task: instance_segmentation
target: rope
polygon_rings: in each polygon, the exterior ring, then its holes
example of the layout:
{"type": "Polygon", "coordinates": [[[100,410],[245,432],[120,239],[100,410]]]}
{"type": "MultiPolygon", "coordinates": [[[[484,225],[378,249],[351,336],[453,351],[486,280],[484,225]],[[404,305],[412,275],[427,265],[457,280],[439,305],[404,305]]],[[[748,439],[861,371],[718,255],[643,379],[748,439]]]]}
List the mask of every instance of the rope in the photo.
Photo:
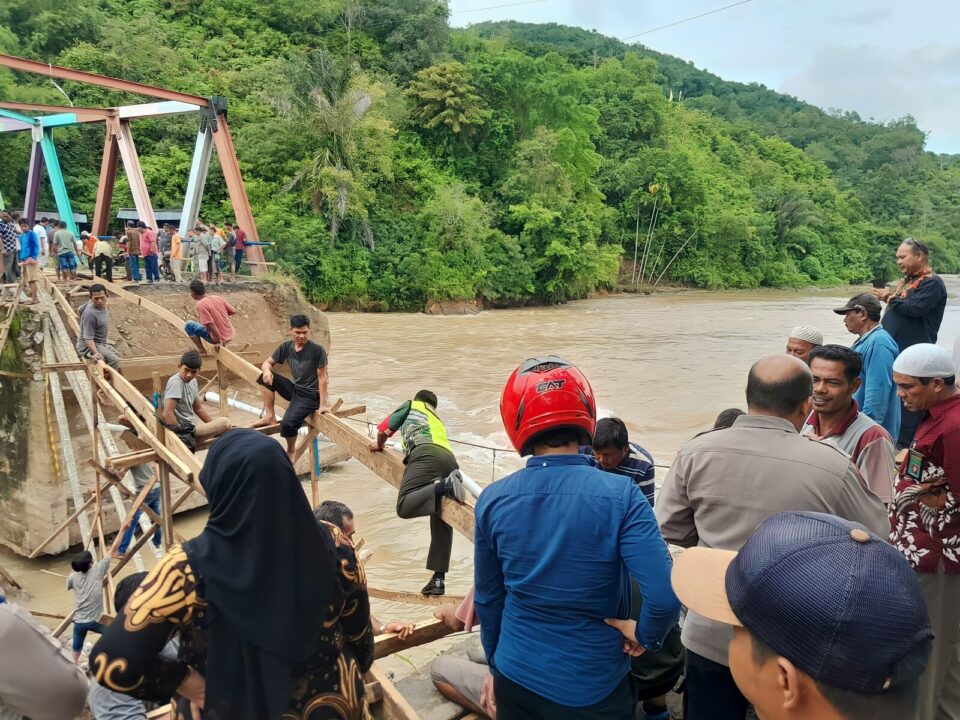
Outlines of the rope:
{"type": "MultiPolygon", "coordinates": [[[[448,441],[452,443],[490,451],[492,454],[492,462],[493,466],[492,473],[492,479],[495,479],[495,466],[497,453],[504,453],[509,454],[514,452],[513,449],[481,444],[468,441],[448,437],[448,441]]],[[[362,418],[349,417],[341,419],[366,425],[368,430],[368,435],[373,435],[369,432],[370,428],[376,427],[376,424],[362,418]]],[[[672,466],[654,463],[655,468],[668,469],[672,466]]]]}

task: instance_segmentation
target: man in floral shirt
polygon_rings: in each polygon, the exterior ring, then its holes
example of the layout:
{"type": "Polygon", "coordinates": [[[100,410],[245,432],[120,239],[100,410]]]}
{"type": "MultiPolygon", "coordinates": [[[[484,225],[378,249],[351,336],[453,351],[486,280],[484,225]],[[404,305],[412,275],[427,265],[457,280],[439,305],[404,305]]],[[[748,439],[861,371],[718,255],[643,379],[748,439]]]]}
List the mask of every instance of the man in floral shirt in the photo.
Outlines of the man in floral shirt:
{"type": "Polygon", "coordinates": [[[955,384],[956,370],[949,352],[937,345],[921,343],[904,350],[893,364],[893,379],[906,409],[922,413],[922,419],[909,450],[900,467],[891,514],[891,541],[905,556],[916,572],[925,598],[935,638],[933,652],[921,683],[918,720],[960,716],[960,660],[957,653],[960,648],[960,395],[955,384]]]}

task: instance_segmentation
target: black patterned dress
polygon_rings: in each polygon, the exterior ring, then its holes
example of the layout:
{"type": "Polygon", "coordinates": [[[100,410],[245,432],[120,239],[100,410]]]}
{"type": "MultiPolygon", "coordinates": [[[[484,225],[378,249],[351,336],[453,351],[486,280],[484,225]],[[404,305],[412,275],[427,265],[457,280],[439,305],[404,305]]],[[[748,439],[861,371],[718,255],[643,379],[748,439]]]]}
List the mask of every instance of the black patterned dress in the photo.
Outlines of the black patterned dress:
{"type": "MultiPolygon", "coordinates": [[[[205,675],[207,655],[208,625],[217,611],[203,600],[203,577],[197,577],[181,545],[174,545],[138,588],[113,623],[122,625],[124,633],[108,632],[97,645],[90,667],[97,682],[111,690],[149,701],[164,703],[173,699],[177,706],[177,720],[190,720],[189,703],[174,694],[190,667],[205,675]],[[178,660],[164,659],[159,653],[173,636],[180,637],[178,660]]],[[[360,720],[368,716],[364,696],[363,674],[373,662],[373,637],[364,569],[356,557],[351,541],[335,526],[326,524],[336,544],[339,567],[339,578],[345,599],[340,607],[316,608],[327,616],[314,653],[295,674],[294,692],[280,720],[360,720]]]]}

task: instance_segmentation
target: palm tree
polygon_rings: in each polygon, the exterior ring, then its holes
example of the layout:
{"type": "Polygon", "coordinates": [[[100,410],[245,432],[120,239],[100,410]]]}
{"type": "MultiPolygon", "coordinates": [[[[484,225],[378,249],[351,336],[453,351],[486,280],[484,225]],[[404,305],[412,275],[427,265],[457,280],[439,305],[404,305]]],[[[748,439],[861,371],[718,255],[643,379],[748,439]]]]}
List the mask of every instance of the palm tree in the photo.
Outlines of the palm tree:
{"type": "Polygon", "coordinates": [[[291,66],[291,84],[288,94],[267,99],[280,115],[296,123],[318,146],[307,165],[288,185],[288,189],[301,182],[306,182],[314,210],[327,213],[330,221],[331,243],[335,243],[343,223],[352,217],[360,222],[365,239],[372,249],[374,242],[364,202],[365,188],[354,164],[361,136],[368,127],[374,99],[372,88],[366,77],[355,71],[349,64],[339,62],[323,50],[315,50],[308,55],[304,63],[291,66]]]}

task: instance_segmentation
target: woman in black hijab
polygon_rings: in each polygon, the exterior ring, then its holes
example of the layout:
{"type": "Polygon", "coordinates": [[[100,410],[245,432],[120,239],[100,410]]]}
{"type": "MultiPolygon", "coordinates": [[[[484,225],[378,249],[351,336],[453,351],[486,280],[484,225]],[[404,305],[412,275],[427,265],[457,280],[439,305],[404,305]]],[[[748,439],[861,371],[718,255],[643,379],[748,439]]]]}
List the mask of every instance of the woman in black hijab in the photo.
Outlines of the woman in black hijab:
{"type": "Polygon", "coordinates": [[[176,697],[180,716],[190,719],[189,701],[203,709],[206,720],[261,720],[291,717],[319,720],[330,718],[358,719],[364,716],[363,674],[373,661],[373,640],[364,574],[347,539],[327,532],[317,525],[289,459],[278,442],[255,431],[242,429],[226,433],[211,447],[199,478],[209,501],[210,516],[202,534],[180,546],[175,544],[139,587],[91,653],[91,668],[97,681],[109,689],[160,703],[176,697]],[[172,634],[180,634],[180,657],[174,662],[158,656],[172,634]]]}

